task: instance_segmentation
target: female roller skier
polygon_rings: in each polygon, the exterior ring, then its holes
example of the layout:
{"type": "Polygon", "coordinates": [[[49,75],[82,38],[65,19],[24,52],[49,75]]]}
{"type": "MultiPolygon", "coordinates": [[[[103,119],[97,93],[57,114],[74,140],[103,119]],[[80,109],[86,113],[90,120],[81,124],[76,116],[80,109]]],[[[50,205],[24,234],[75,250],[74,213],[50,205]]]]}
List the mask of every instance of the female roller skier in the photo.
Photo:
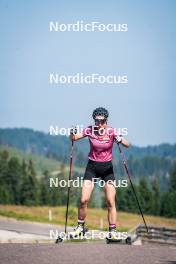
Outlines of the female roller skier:
{"type": "Polygon", "coordinates": [[[97,107],[93,112],[92,116],[95,122],[95,126],[89,126],[83,129],[82,133],[71,133],[70,139],[74,141],[78,140],[87,136],[89,140],[90,146],[90,151],[88,157],[89,158],[85,172],[83,180],[83,184],[81,196],[80,201],[80,205],[78,211],[78,223],[76,227],[72,233],[72,237],[77,237],[84,233],[84,227],[87,211],[87,206],[93,190],[94,186],[93,182],[94,178],[99,178],[105,182],[104,189],[108,210],[109,233],[108,237],[115,241],[118,237],[118,233],[116,227],[116,210],[115,201],[116,191],[114,183],[115,179],[113,170],[112,159],[112,149],[114,141],[116,141],[126,147],[130,146],[129,145],[128,141],[123,138],[123,137],[118,135],[117,131],[111,127],[107,125],[107,122],[109,114],[107,110],[102,107],[97,107]]]}

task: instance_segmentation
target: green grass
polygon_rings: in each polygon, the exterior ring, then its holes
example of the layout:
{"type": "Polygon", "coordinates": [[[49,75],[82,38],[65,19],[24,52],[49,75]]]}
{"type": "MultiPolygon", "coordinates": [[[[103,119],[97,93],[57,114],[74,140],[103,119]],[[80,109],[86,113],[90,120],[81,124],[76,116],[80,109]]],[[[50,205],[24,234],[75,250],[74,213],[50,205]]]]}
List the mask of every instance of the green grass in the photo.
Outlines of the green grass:
{"type": "MultiPolygon", "coordinates": [[[[0,215],[2,216],[14,218],[18,220],[25,220],[38,222],[45,223],[64,225],[65,221],[65,207],[61,206],[57,207],[41,206],[27,206],[5,205],[0,205],[0,215]],[[51,209],[53,218],[51,222],[50,220],[49,222],[48,213],[51,209]]],[[[107,211],[103,209],[88,208],[87,223],[88,228],[93,229],[98,229],[107,230],[108,225],[107,218],[107,211]],[[103,221],[103,225],[100,229],[100,225],[103,221]]],[[[140,215],[124,212],[117,212],[118,219],[117,224],[119,231],[123,232],[127,231],[133,228],[139,224],[143,224],[142,220],[140,215]]],[[[161,226],[176,228],[176,219],[151,216],[147,215],[145,217],[147,224],[161,226]]],[[[77,223],[77,208],[73,207],[69,207],[69,214],[68,225],[73,226],[77,223]]]]}

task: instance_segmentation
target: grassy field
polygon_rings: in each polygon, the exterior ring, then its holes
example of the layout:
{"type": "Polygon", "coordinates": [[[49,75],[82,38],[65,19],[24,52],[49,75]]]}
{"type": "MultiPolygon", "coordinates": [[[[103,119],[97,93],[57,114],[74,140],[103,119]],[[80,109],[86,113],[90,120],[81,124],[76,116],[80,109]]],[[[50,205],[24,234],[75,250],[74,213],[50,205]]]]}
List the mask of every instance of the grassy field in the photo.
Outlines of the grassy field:
{"type": "MultiPolygon", "coordinates": [[[[40,206],[32,207],[25,206],[7,205],[0,205],[0,215],[17,219],[22,220],[36,221],[38,222],[58,224],[63,225],[65,220],[65,207],[51,207],[43,206],[45,207],[40,206]],[[52,221],[49,221],[49,209],[52,213],[52,221]]],[[[87,221],[86,221],[89,228],[98,229],[106,229],[108,224],[107,219],[107,214],[106,210],[101,209],[89,208],[88,211],[87,221]]],[[[140,215],[123,212],[118,212],[118,219],[117,223],[120,231],[125,231],[129,230],[133,228],[139,224],[143,224],[142,220],[140,215]]],[[[169,227],[176,227],[176,219],[170,218],[166,218],[150,216],[145,216],[147,224],[169,227]]],[[[70,207],[69,212],[69,218],[68,225],[73,226],[77,223],[77,208],[70,207]]]]}

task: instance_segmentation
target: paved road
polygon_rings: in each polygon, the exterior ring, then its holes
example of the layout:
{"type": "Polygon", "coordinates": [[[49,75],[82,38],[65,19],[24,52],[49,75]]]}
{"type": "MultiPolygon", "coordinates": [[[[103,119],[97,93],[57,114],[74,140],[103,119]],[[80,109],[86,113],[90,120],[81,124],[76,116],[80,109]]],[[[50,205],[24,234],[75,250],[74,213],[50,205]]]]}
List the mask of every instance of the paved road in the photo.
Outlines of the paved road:
{"type": "Polygon", "coordinates": [[[0,241],[3,236],[14,236],[15,233],[16,241],[4,241],[7,242],[24,242],[24,240],[20,240],[22,236],[26,238],[26,243],[10,243],[0,244],[0,264],[59,264],[80,264],[84,263],[103,264],[128,264],[159,264],[157,263],[166,264],[176,264],[176,247],[152,244],[139,246],[119,245],[116,244],[110,245],[105,244],[104,241],[91,243],[84,242],[55,244],[54,244],[52,239],[49,244],[30,244],[32,237],[36,239],[35,242],[40,241],[39,237],[48,237],[49,229],[56,229],[62,231],[63,228],[56,225],[43,224],[20,221],[1,217],[0,220],[0,241]]]}
{"type": "Polygon", "coordinates": [[[101,243],[94,243],[89,244],[84,242],[80,243],[58,244],[0,244],[0,264],[44,264],[91,264],[89,263],[98,264],[139,264],[172,264],[176,263],[176,248],[171,246],[153,245],[134,246],[124,245],[109,245],[101,243]]]}
{"type": "Polygon", "coordinates": [[[25,243],[34,242],[39,242],[43,241],[50,240],[50,231],[53,230],[54,235],[63,231],[63,227],[56,225],[46,224],[33,222],[25,221],[20,221],[13,219],[4,217],[0,217],[0,243],[9,242],[27,242],[25,243]]]}
{"type": "Polygon", "coordinates": [[[25,221],[21,221],[9,218],[0,217],[0,229],[2,230],[15,231],[23,233],[28,233],[32,234],[43,235],[47,236],[48,235],[50,230],[52,229],[56,229],[60,231],[60,232],[63,231],[63,227],[56,225],[46,224],[34,222],[25,221]]]}
{"type": "MultiPolygon", "coordinates": [[[[17,243],[15,242],[22,243],[34,243],[38,242],[40,243],[44,242],[53,243],[60,234],[64,231],[64,227],[62,226],[50,224],[37,223],[26,221],[20,221],[13,219],[8,218],[0,217],[0,243],[17,243]]],[[[93,231],[94,237],[95,239],[99,238],[100,231],[98,230],[90,230],[89,238],[91,234],[91,231],[93,231]]],[[[67,231],[73,231],[73,227],[68,227],[67,231]]],[[[106,236],[106,233],[104,233],[104,236],[106,236]]]]}

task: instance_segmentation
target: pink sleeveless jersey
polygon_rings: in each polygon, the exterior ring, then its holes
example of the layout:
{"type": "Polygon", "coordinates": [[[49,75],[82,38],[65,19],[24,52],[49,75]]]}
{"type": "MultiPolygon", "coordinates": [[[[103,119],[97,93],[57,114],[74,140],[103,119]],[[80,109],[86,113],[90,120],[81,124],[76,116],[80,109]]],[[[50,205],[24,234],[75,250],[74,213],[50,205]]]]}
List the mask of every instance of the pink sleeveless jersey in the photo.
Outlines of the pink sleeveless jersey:
{"type": "Polygon", "coordinates": [[[95,131],[94,133],[94,126],[89,126],[85,128],[84,128],[82,132],[83,136],[85,137],[87,136],[89,140],[90,146],[90,151],[88,156],[90,160],[96,161],[99,162],[104,162],[111,161],[112,159],[112,150],[114,139],[118,134],[117,130],[109,126],[107,126],[104,133],[101,134],[103,135],[97,135],[95,131]]]}

